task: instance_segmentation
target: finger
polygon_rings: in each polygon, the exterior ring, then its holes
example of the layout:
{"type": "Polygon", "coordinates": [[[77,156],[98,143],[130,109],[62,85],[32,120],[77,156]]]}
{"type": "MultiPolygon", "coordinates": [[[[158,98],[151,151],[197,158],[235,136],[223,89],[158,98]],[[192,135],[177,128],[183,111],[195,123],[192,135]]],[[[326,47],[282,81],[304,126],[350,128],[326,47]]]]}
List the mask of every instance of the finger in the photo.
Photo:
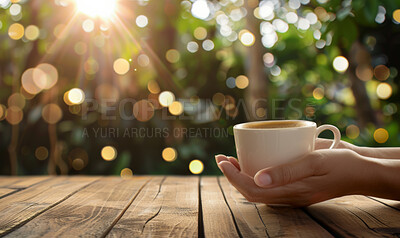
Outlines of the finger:
{"type": "Polygon", "coordinates": [[[329,139],[317,138],[315,145],[315,150],[323,149],[327,149],[328,148],[332,145],[333,141],[329,139]]]}
{"type": "Polygon", "coordinates": [[[239,170],[241,170],[240,167],[239,163],[237,159],[231,156],[229,156],[227,157],[230,162],[239,170]]]}
{"type": "Polygon", "coordinates": [[[222,161],[228,161],[228,157],[224,155],[220,154],[218,155],[216,155],[215,158],[217,164],[221,162],[222,161]]]}
{"type": "Polygon", "coordinates": [[[254,197],[260,188],[255,184],[253,179],[247,175],[243,173],[240,172],[231,162],[227,161],[223,161],[218,164],[218,165],[230,183],[243,194],[247,198],[254,197]]]}
{"type": "Polygon", "coordinates": [[[318,163],[317,157],[319,153],[311,153],[300,159],[290,163],[274,167],[267,168],[262,170],[258,171],[254,177],[255,183],[260,187],[266,188],[270,188],[284,185],[293,183],[297,181],[314,175],[316,166],[315,163],[318,163]]]}

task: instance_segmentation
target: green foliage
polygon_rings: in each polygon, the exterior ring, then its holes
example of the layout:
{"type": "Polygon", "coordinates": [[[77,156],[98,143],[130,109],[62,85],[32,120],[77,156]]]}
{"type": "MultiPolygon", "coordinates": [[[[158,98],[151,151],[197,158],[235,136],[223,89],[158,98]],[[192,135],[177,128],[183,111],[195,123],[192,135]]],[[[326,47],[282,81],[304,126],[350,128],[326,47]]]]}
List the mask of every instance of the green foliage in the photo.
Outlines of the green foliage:
{"type": "MultiPolygon", "coordinates": [[[[18,145],[16,151],[21,173],[28,174],[47,173],[49,157],[43,162],[34,158],[35,149],[40,146],[49,148],[54,139],[49,139],[49,125],[43,120],[42,111],[46,104],[57,103],[63,111],[63,119],[55,125],[57,143],[61,151],[59,159],[67,165],[68,173],[107,174],[119,174],[123,168],[131,168],[136,174],[191,174],[187,167],[192,159],[200,159],[205,165],[204,175],[219,173],[212,156],[219,153],[235,155],[232,126],[237,123],[247,121],[246,108],[238,105],[243,100],[248,100],[251,86],[244,89],[227,87],[227,78],[247,75],[251,85],[257,79],[250,76],[256,62],[265,64],[260,77],[267,86],[262,89],[267,97],[264,107],[266,115],[258,119],[303,119],[339,126],[344,140],[366,146],[400,146],[398,111],[399,105],[398,81],[399,60],[393,49],[400,49],[394,39],[398,38],[399,24],[395,24],[391,14],[400,7],[400,0],[355,0],[351,1],[331,0],[323,4],[316,0],[293,10],[286,1],[276,5],[273,18],[254,16],[256,6],[246,6],[237,1],[210,1],[211,11],[209,18],[201,20],[191,14],[191,1],[123,1],[121,8],[117,13],[118,19],[110,21],[94,18],[95,31],[87,32],[82,31],[82,22],[91,18],[76,12],[73,4],[63,7],[52,3],[36,6],[32,1],[20,3],[22,7],[22,19],[11,15],[8,9],[0,9],[0,48],[0,103],[8,108],[8,99],[13,93],[20,92],[21,76],[26,69],[43,62],[51,63],[58,69],[59,79],[56,86],[25,100],[24,118],[18,125],[18,145]],[[154,115],[150,120],[122,119],[118,108],[109,113],[116,119],[108,119],[104,107],[86,114],[82,112],[85,108],[81,106],[72,107],[65,104],[63,95],[73,87],[83,88],[87,99],[99,99],[98,85],[104,85],[114,93],[117,103],[130,97],[136,101],[153,99],[154,115]],[[381,82],[375,76],[364,84],[367,92],[366,103],[371,104],[373,117],[377,118],[376,122],[367,121],[358,113],[362,105],[356,103],[351,77],[358,79],[356,66],[349,58],[358,58],[351,49],[358,42],[371,58],[370,68],[385,64],[390,70],[390,77],[384,81],[392,87],[394,93],[387,99],[379,99],[376,93],[377,87],[381,82]],[[188,102],[183,115],[174,117],[168,110],[157,105],[157,93],[150,94],[148,88],[149,82],[156,82],[161,91],[173,91],[177,100],[188,102]],[[109,128],[119,129],[122,135],[125,129],[167,129],[171,134],[158,137],[152,136],[114,137],[110,135],[83,137],[83,130],[100,129],[105,131],[109,128]],[[16,41],[9,38],[8,29],[13,22],[18,22],[25,26],[36,25],[41,29],[41,36],[32,42],[24,38],[16,41]],[[227,136],[174,136],[172,131],[183,128],[200,129],[208,128],[227,130],[227,136]],[[73,167],[70,152],[79,147],[87,154],[89,159],[82,171],[73,167]],[[299,21],[287,24],[286,12],[294,12],[299,19],[307,19],[307,14],[312,13],[319,17],[316,22],[300,28],[299,21]],[[120,76],[113,71],[113,62],[118,58],[129,60],[130,70],[128,74],[120,76]],[[118,151],[118,157],[112,161],[103,161],[99,152],[106,145],[113,145],[118,151]],[[350,68],[344,73],[337,72],[332,64],[337,56],[345,56],[350,62],[350,68]],[[237,114],[212,101],[216,93],[223,93],[227,104],[233,100],[237,110],[237,114]],[[373,135],[376,129],[382,127],[389,132],[389,140],[381,145],[377,143],[373,135]],[[174,147],[178,155],[175,161],[167,162],[162,159],[162,152],[165,147],[174,147]],[[242,45],[239,33],[246,29],[255,37],[255,44],[251,46],[242,45]],[[149,20],[148,26],[141,28],[135,25],[137,15],[146,15],[149,20]],[[167,51],[172,49],[179,51],[179,61],[171,63],[166,57],[167,51]],[[386,9],[385,20],[382,24],[375,21],[380,6],[386,9]],[[94,60],[98,66],[98,72],[87,73],[88,59],[94,60]],[[199,119],[195,116],[211,111],[219,116],[209,120],[199,119]],[[197,39],[193,32],[203,26],[207,32],[205,39],[197,39]],[[359,136],[350,136],[347,130],[350,125],[356,125],[360,132],[359,136]],[[63,37],[56,36],[56,27],[70,26],[63,37]],[[278,30],[273,20],[281,20],[288,26],[287,30],[278,30]],[[151,63],[145,66],[139,62],[139,55],[147,55],[151,63]],[[75,48],[78,42],[86,45],[86,52],[78,54],[75,48]],[[215,46],[209,52],[202,45],[206,40],[211,40],[215,46]],[[187,48],[190,41],[198,45],[197,52],[190,52],[187,48]],[[274,62],[266,62],[261,56],[267,53],[272,54],[274,62]],[[264,40],[273,38],[275,33],[278,40],[272,45],[265,44],[264,40]],[[223,27],[229,27],[233,35],[223,35],[223,27]],[[235,11],[241,16],[233,21],[235,11]],[[273,35],[262,36],[272,29],[273,35]],[[104,24],[108,26],[108,30],[99,29],[104,24]],[[254,52],[260,53],[254,62],[254,52]]],[[[1,115],[0,132],[2,136],[0,147],[1,158],[9,158],[9,147],[12,136],[12,126],[1,115]]],[[[0,174],[10,174],[9,159],[2,159],[0,174]]],[[[135,109],[129,104],[122,112],[133,115],[135,109]]],[[[61,166],[57,166],[56,171],[61,174],[61,166]]]]}

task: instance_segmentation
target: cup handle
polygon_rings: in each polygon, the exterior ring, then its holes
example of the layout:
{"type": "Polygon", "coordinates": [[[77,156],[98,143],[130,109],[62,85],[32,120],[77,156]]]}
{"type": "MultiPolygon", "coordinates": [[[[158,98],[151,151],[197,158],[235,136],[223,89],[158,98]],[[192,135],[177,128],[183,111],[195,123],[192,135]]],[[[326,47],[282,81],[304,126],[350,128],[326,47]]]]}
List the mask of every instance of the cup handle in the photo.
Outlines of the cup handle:
{"type": "Polygon", "coordinates": [[[329,130],[333,132],[334,136],[334,141],[330,147],[328,148],[330,149],[337,148],[340,143],[341,138],[341,134],[338,128],[332,125],[320,125],[316,130],[316,138],[318,137],[320,133],[326,130],[329,130]]]}

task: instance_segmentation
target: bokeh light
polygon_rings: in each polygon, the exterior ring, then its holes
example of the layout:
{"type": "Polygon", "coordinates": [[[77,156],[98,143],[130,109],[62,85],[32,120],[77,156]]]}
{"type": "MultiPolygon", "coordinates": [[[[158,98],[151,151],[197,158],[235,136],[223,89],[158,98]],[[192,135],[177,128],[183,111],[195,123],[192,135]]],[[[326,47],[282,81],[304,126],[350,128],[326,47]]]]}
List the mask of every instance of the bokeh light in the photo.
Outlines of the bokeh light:
{"type": "Polygon", "coordinates": [[[42,110],[42,117],[47,123],[51,124],[55,124],[59,122],[62,119],[63,113],[61,109],[57,104],[51,103],[46,105],[45,105],[42,110]]]}
{"type": "Polygon", "coordinates": [[[189,41],[191,42],[188,42],[187,46],[187,50],[192,53],[194,53],[198,51],[199,47],[198,43],[193,41],[189,41]]]}
{"type": "Polygon", "coordinates": [[[262,108],[260,107],[256,109],[256,115],[258,118],[262,118],[265,117],[267,112],[265,108],[262,108]]]}
{"type": "Polygon", "coordinates": [[[10,38],[14,40],[18,40],[22,38],[24,35],[24,28],[21,24],[17,23],[13,23],[9,28],[8,30],[8,34],[10,38]]]}
{"type": "Polygon", "coordinates": [[[349,67],[349,63],[347,59],[345,57],[341,56],[336,56],[333,62],[333,66],[336,71],[340,73],[341,73],[345,72],[348,68],[349,67]]]}
{"type": "Polygon", "coordinates": [[[41,64],[40,64],[34,69],[33,74],[33,81],[36,86],[41,90],[46,90],[51,88],[57,83],[58,79],[58,72],[56,68],[52,65],[47,63],[43,63],[41,64]]]}
{"type": "Polygon", "coordinates": [[[147,26],[148,24],[148,19],[147,17],[143,15],[139,15],[136,19],[136,25],[141,28],[143,28],[147,26]]]}
{"type": "Polygon", "coordinates": [[[246,46],[251,46],[253,45],[255,41],[255,37],[254,34],[247,30],[242,30],[239,34],[239,38],[242,44],[246,46]]]}
{"type": "Polygon", "coordinates": [[[196,0],[192,5],[192,7],[191,12],[194,17],[204,20],[205,19],[210,15],[210,9],[206,0],[196,0]]]}
{"type": "Polygon", "coordinates": [[[132,177],[133,176],[133,172],[132,170],[128,168],[125,168],[121,170],[120,175],[123,179],[127,179],[132,177]]]}
{"type": "Polygon", "coordinates": [[[6,105],[0,104],[0,121],[4,120],[6,117],[7,108],[4,106],[6,105]]]}
{"type": "Polygon", "coordinates": [[[383,128],[379,128],[375,130],[374,134],[374,138],[377,143],[385,143],[389,138],[389,134],[387,130],[383,128]]]}
{"type": "Polygon", "coordinates": [[[165,56],[168,62],[173,63],[177,63],[179,61],[180,57],[180,52],[175,49],[171,49],[167,51],[165,56]]]}
{"type": "Polygon", "coordinates": [[[214,45],[215,46],[213,41],[209,39],[208,39],[204,41],[203,40],[202,46],[205,51],[210,51],[214,49],[214,45]]]}
{"type": "Polygon", "coordinates": [[[21,14],[21,12],[22,8],[20,4],[12,4],[9,9],[9,11],[12,16],[16,16],[20,14],[21,14]]]}
{"type": "Polygon", "coordinates": [[[206,28],[202,27],[197,27],[194,31],[193,36],[194,34],[194,37],[198,40],[204,40],[207,36],[207,32],[206,28]]]}
{"type": "Polygon", "coordinates": [[[377,86],[376,91],[378,98],[383,99],[388,99],[392,94],[392,88],[390,84],[386,83],[381,83],[377,86]]]}
{"type": "Polygon", "coordinates": [[[154,108],[153,104],[146,100],[141,100],[137,102],[136,102],[133,107],[133,114],[138,121],[145,122],[150,120],[154,115],[154,108]]]}
{"type": "Polygon", "coordinates": [[[25,32],[25,36],[28,40],[33,41],[37,39],[39,37],[40,31],[38,27],[34,25],[28,25],[30,26],[26,27],[25,32]]]}
{"type": "Polygon", "coordinates": [[[168,108],[169,112],[173,115],[177,116],[183,113],[183,107],[182,103],[178,101],[175,101],[171,103],[168,108]]]}
{"type": "Polygon", "coordinates": [[[244,75],[238,75],[240,76],[236,77],[235,83],[237,88],[242,89],[244,89],[248,87],[249,83],[249,79],[244,75]]]}
{"type": "Polygon", "coordinates": [[[389,68],[384,65],[379,65],[374,68],[374,74],[377,79],[381,81],[384,81],[389,78],[390,74],[390,72],[389,68]]]}
{"type": "Polygon", "coordinates": [[[225,80],[227,81],[225,82],[227,87],[231,89],[235,88],[236,86],[236,79],[233,77],[229,77],[225,80]]]}
{"type": "Polygon", "coordinates": [[[68,157],[68,159],[71,165],[74,170],[79,171],[83,169],[88,163],[89,159],[87,152],[83,149],[78,147],[79,148],[75,148],[69,152],[68,157]]]}
{"type": "Polygon", "coordinates": [[[165,161],[170,162],[175,161],[177,157],[177,152],[174,148],[170,147],[165,148],[162,152],[162,157],[165,161]]]}
{"type": "Polygon", "coordinates": [[[73,88],[67,92],[68,97],[68,101],[72,104],[79,104],[83,103],[85,99],[85,95],[83,91],[79,88],[73,88]]]}
{"type": "Polygon", "coordinates": [[[77,171],[79,171],[83,169],[85,165],[84,161],[80,158],[77,158],[73,160],[72,163],[72,168],[77,171]]]}
{"type": "Polygon", "coordinates": [[[130,65],[128,61],[122,58],[118,58],[120,59],[115,60],[113,66],[114,72],[120,75],[125,75],[130,69],[130,65]]]}
{"type": "Polygon", "coordinates": [[[150,64],[150,60],[148,56],[145,54],[140,54],[137,59],[138,63],[141,67],[146,67],[150,64]]]}
{"type": "Polygon", "coordinates": [[[49,152],[47,148],[43,146],[40,146],[36,148],[35,153],[35,157],[39,160],[44,160],[48,158],[49,152]]]}
{"type": "Polygon", "coordinates": [[[164,92],[160,93],[159,97],[159,101],[160,105],[164,106],[162,107],[167,107],[172,104],[175,100],[175,96],[172,92],[168,91],[162,91],[164,92]]]}
{"type": "Polygon", "coordinates": [[[318,87],[314,89],[313,92],[313,96],[316,100],[320,100],[324,98],[324,89],[319,87],[318,87]]]}
{"type": "Polygon", "coordinates": [[[199,174],[203,172],[204,168],[204,167],[203,163],[199,160],[192,160],[189,165],[189,169],[192,174],[199,174]]]}
{"type": "Polygon", "coordinates": [[[85,32],[89,32],[88,33],[93,31],[95,26],[94,21],[90,19],[86,19],[82,24],[82,28],[85,32]]]}
{"type": "Polygon", "coordinates": [[[374,74],[373,71],[372,67],[368,65],[360,65],[356,67],[356,75],[359,79],[364,81],[368,81],[372,79],[374,74]]]}
{"type": "Polygon", "coordinates": [[[26,103],[25,97],[22,94],[18,93],[13,93],[8,99],[8,106],[11,107],[17,107],[21,109],[23,109],[25,107],[26,103]]]}
{"type": "Polygon", "coordinates": [[[112,146],[106,146],[102,148],[101,152],[101,156],[104,160],[109,161],[110,161],[114,160],[117,156],[117,150],[112,146]]]}
{"type": "Polygon", "coordinates": [[[220,93],[215,93],[212,98],[212,100],[214,104],[219,106],[223,104],[225,99],[225,98],[224,94],[220,93]]]}
{"type": "Polygon", "coordinates": [[[393,14],[393,19],[398,23],[400,23],[400,9],[398,9],[394,11],[393,14]]]}
{"type": "Polygon", "coordinates": [[[148,82],[147,87],[150,93],[151,92],[152,94],[156,94],[160,93],[160,88],[158,84],[155,80],[152,80],[148,82]]]}
{"type": "Polygon", "coordinates": [[[12,106],[8,108],[6,112],[6,119],[8,123],[12,125],[16,125],[18,124],[22,121],[23,117],[23,112],[20,108],[15,106],[12,106]]]}
{"type": "Polygon", "coordinates": [[[270,67],[272,67],[274,64],[275,57],[274,56],[272,53],[266,53],[263,55],[263,59],[265,66],[270,67]]]}
{"type": "Polygon", "coordinates": [[[34,82],[33,76],[35,68],[30,68],[26,70],[25,70],[23,74],[22,73],[21,82],[22,86],[26,92],[30,93],[28,94],[34,94],[32,95],[39,93],[41,90],[34,82]]]}
{"type": "Polygon", "coordinates": [[[359,136],[360,132],[360,130],[358,126],[354,125],[350,125],[346,127],[346,136],[351,139],[355,139],[359,136]]]}

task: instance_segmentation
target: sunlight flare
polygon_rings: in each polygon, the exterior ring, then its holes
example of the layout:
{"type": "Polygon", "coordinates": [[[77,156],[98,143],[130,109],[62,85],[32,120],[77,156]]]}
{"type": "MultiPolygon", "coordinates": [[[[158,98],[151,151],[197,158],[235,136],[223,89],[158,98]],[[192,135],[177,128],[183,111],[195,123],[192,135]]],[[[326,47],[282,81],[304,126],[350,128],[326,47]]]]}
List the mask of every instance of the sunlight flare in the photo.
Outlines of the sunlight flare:
{"type": "Polygon", "coordinates": [[[83,13],[91,17],[100,17],[105,19],[110,18],[114,14],[117,0],[76,0],[76,4],[78,11],[83,13]]]}

